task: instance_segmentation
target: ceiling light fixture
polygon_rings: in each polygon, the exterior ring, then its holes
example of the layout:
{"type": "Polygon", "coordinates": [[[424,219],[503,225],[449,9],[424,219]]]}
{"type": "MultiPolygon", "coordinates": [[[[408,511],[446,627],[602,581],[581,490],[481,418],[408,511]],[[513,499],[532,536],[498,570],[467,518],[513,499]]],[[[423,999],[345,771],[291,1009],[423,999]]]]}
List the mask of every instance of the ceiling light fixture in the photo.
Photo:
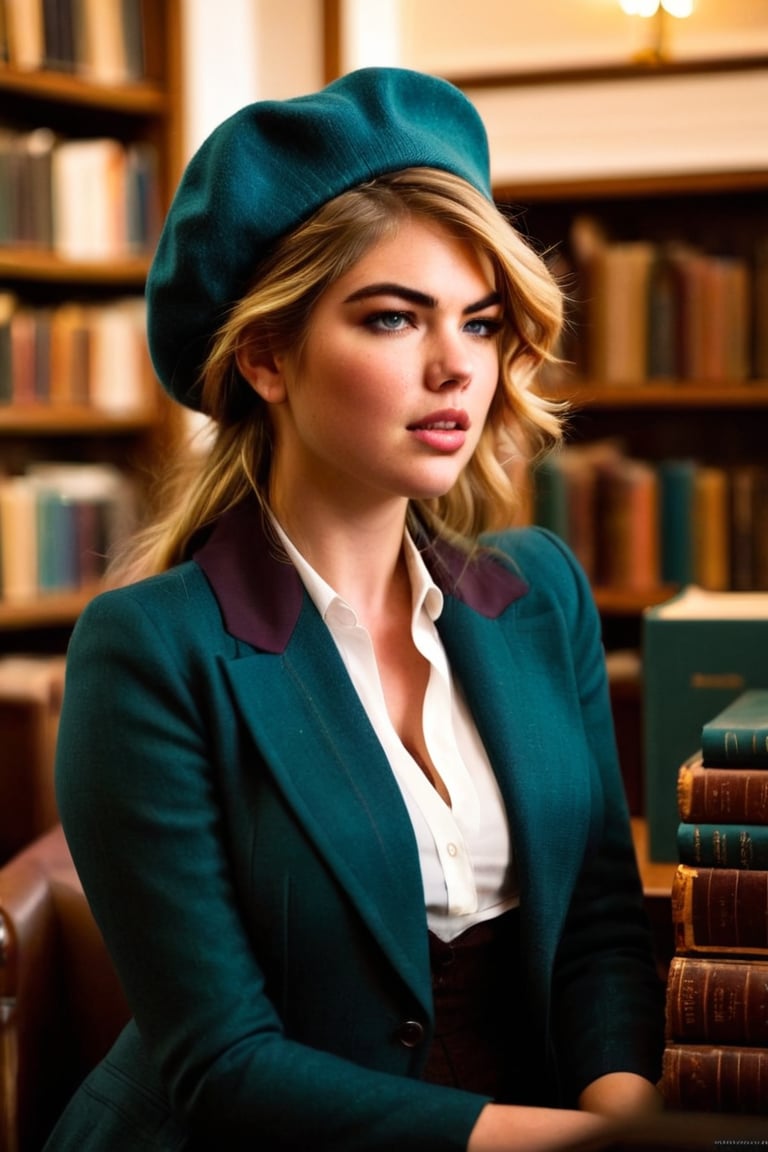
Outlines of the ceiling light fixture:
{"type": "Polygon", "coordinates": [[[627,15],[654,20],[653,31],[653,40],[649,48],[637,54],[637,60],[648,63],[659,63],[668,58],[668,38],[667,17],[683,19],[692,15],[694,7],[694,0],[619,0],[620,7],[627,15]]]}

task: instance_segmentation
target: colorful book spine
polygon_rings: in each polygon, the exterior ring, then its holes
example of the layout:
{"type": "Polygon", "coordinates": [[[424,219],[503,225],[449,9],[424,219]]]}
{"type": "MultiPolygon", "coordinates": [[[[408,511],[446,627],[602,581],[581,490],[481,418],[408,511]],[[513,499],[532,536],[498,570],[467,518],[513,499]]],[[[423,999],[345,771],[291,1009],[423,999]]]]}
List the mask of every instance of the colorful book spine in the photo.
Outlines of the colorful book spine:
{"type": "Polygon", "coordinates": [[[37,577],[38,568],[35,491],[27,475],[5,477],[0,482],[0,597],[9,602],[23,602],[35,596],[38,588],[37,577]]]}
{"type": "Polygon", "coordinates": [[[596,558],[596,576],[598,583],[614,587],[633,588],[641,592],[658,586],[660,580],[659,491],[657,471],[649,462],[622,456],[612,460],[601,461],[598,465],[595,497],[596,503],[596,520],[601,526],[596,558]]]}
{"type": "Polygon", "coordinates": [[[115,298],[106,303],[65,302],[52,308],[34,307],[22,303],[12,294],[0,293],[0,405],[82,405],[117,416],[140,415],[153,418],[156,392],[145,336],[145,304],[141,295],[115,298]]]}
{"type": "Polygon", "coordinates": [[[752,1115],[768,1115],[768,1049],[734,1045],[730,1046],[668,1044],[663,1055],[663,1075],[664,1093],[669,1108],[701,1112],[717,1112],[752,1115]]]}
{"type": "Polygon", "coordinates": [[[587,445],[573,444],[535,468],[533,518],[565,539],[577,554],[594,585],[648,590],[662,582],[677,586],[694,586],[709,591],[768,589],[768,467],[763,465],[714,466],[700,459],[670,459],[654,462],[629,457],[619,444],[609,439],[587,445]]]}
{"type": "Polygon", "coordinates": [[[640,383],[648,377],[648,312],[646,303],[649,290],[649,279],[655,256],[655,245],[645,241],[604,243],[593,254],[589,271],[591,289],[589,311],[590,328],[588,362],[592,376],[600,381],[621,386],[640,383]]]}
{"type": "Polygon", "coordinates": [[[13,351],[11,331],[12,318],[18,306],[18,302],[14,294],[3,290],[0,294],[0,406],[11,403],[13,398],[13,351]]]}
{"type": "Polygon", "coordinates": [[[753,689],[744,692],[713,718],[703,725],[701,743],[703,763],[707,765],[726,765],[742,767],[746,766],[768,768],[768,689],[753,689]]]}
{"type": "Polygon", "coordinates": [[[29,601],[42,593],[87,588],[97,583],[104,574],[108,559],[116,544],[135,523],[134,493],[130,481],[110,465],[40,464],[29,467],[25,475],[0,478],[0,599],[10,602],[29,601]]]}
{"type": "Polygon", "coordinates": [[[671,909],[676,952],[683,954],[718,954],[736,957],[751,957],[768,951],[768,871],[713,867],[701,867],[679,864],[674,875],[671,896],[671,909]]]}
{"type": "Polygon", "coordinates": [[[731,531],[730,520],[730,470],[724,467],[699,463],[694,477],[692,515],[693,529],[693,569],[695,582],[702,588],[714,591],[724,591],[732,587],[731,531]]]}
{"type": "Polygon", "coordinates": [[[758,768],[730,768],[703,765],[701,754],[698,753],[680,766],[677,789],[678,809],[681,821],[690,823],[721,824],[740,823],[762,825],[768,824],[768,771],[758,768]]]}
{"type": "Polygon", "coordinates": [[[158,155],[151,143],[129,144],[115,138],[65,138],[42,126],[28,131],[0,127],[0,244],[52,250],[71,260],[99,260],[121,258],[151,253],[156,243],[161,222],[158,155]]]}
{"type": "Polygon", "coordinates": [[[689,380],[720,384],[759,376],[760,361],[753,337],[753,316],[759,314],[761,299],[758,276],[752,275],[752,265],[759,265],[759,244],[755,253],[716,254],[690,242],[655,243],[644,239],[625,240],[609,236],[598,220],[579,214],[572,224],[570,244],[579,276],[579,295],[585,300],[585,352],[577,357],[594,379],[617,385],[663,379],[671,382],[689,380]]]}
{"type": "Polygon", "coordinates": [[[751,960],[697,957],[677,955],[671,959],[667,982],[666,1001],[667,1040],[674,1041],[768,1047],[768,956],[751,960]]]}
{"type": "Polygon", "coordinates": [[[693,583],[696,579],[696,560],[694,540],[695,529],[694,508],[695,489],[698,464],[694,459],[670,459],[662,462],[658,468],[660,491],[661,577],[663,581],[683,585],[693,583]]]}
{"type": "Polygon", "coordinates": [[[11,4],[7,1],[0,8],[5,19],[7,51],[0,56],[19,69],[73,72],[92,82],[107,84],[121,84],[142,79],[146,73],[144,53],[144,26],[141,0],[14,0],[11,4]]]}
{"type": "Polygon", "coordinates": [[[751,870],[768,870],[768,825],[693,823],[681,822],[678,827],[677,841],[679,862],[687,864],[706,867],[729,868],[751,870]]]}

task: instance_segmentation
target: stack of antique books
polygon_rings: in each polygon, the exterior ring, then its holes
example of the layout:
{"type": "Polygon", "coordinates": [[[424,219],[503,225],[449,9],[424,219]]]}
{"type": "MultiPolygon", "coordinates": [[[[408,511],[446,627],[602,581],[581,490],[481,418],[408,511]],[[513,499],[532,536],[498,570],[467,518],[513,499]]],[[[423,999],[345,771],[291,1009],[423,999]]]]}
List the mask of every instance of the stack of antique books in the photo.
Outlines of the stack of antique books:
{"type": "Polygon", "coordinates": [[[676,947],[668,973],[663,1088],[670,1107],[697,1111],[768,1114],[768,690],[746,691],[702,728],[701,749],[682,764],[678,774],[679,862],[673,885],[671,904],[676,947]]]}

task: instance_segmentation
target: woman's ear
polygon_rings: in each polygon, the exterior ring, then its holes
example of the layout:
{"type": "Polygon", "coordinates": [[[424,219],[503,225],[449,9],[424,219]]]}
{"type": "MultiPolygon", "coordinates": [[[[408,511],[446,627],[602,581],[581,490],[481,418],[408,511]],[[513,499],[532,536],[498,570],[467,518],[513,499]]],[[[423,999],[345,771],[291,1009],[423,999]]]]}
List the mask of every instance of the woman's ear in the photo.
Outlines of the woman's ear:
{"type": "Polygon", "coordinates": [[[272,352],[259,347],[254,341],[241,345],[236,354],[236,361],[239,372],[251,388],[267,403],[275,404],[283,402],[286,397],[285,379],[282,368],[283,358],[275,356],[272,352]]]}

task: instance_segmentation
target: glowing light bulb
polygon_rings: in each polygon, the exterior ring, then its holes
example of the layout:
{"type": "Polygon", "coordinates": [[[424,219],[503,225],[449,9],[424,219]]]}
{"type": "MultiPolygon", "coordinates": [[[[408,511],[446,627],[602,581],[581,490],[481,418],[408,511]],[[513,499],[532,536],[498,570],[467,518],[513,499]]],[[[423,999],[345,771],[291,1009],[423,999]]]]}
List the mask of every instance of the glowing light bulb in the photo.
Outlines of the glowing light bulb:
{"type": "Polygon", "coordinates": [[[671,15],[678,18],[686,18],[692,14],[694,6],[693,0],[661,0],[662,7],[671,15]]]}
{"type": "Polygon", "coordinates": [[[651,17],[656,13],[659,7],[659,0],[620,0],[620,5],[623,11],[628,15],[646,17],[651,17]]]}
{"type": "Polygon", "coordinates": [[[694,6],[694,0],[619,0],[620,6],[627,15],[649,18],[657,14],[660,7],[670,15],[679,18],[686,18],[692,14],[694,6]]]}

